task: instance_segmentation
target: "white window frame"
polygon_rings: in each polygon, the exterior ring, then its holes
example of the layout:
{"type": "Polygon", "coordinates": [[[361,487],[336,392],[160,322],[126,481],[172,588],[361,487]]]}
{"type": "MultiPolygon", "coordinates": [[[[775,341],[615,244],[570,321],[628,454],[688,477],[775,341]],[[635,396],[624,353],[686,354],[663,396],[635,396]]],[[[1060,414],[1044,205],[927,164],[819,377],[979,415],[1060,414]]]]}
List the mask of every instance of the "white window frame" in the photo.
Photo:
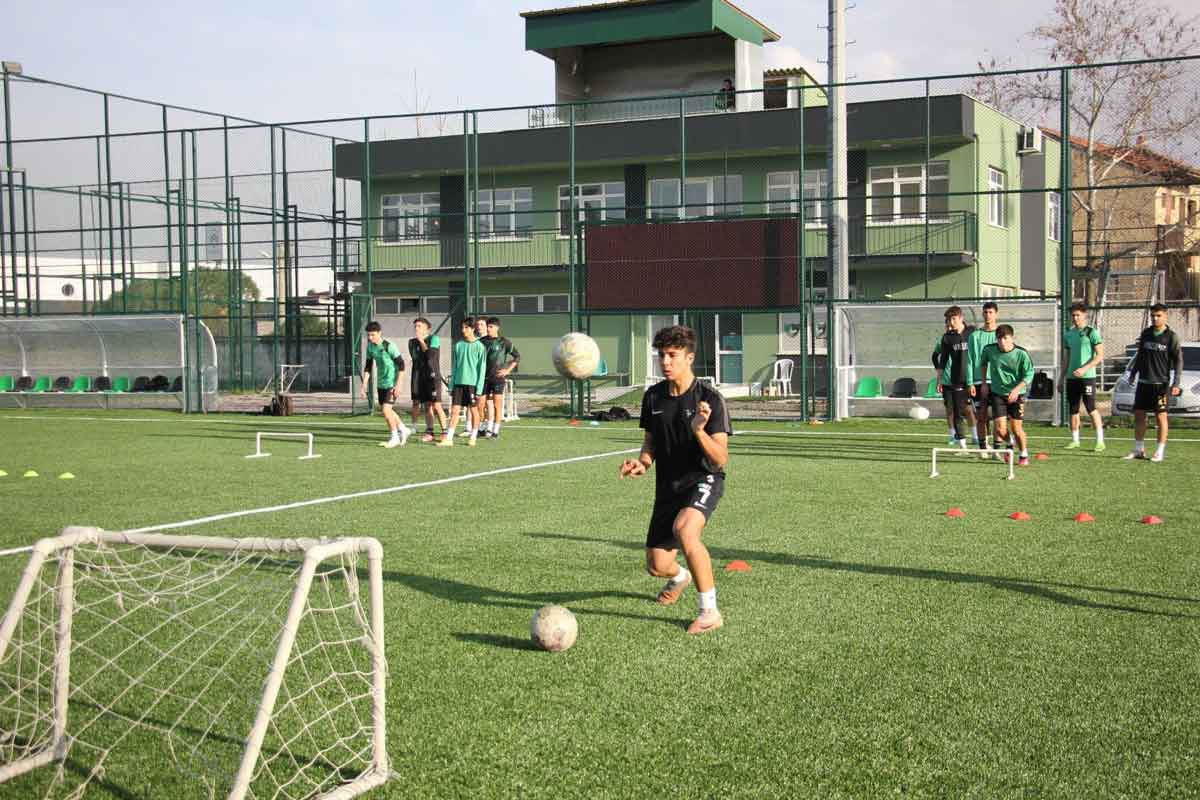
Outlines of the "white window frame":
{"type": "Polygon", "coordinates": [[[404,316],[421,313],[423,307],[422,298],[410,295],[388,295],[384,296],[375,296],[373,304],[373,311],[375,316],[404,316]],[[396,306],[396,310],[392,312],[379,311],[379,303],[382,302],[394,302],[396,306]],[[401,305],[404,301],[415,302],[417,306],[417,311],[406,311],[402,309],[401,305]]]}
{"type": "Polygon", "coordinates": [[[474,218],[479,229],[478,234],[481,239],[496,240],[527,240],[532,237],[533,221],[533,188],[528,186],[487,189],[482,189],[478,192],[473,206],[478,212],[474,218]],[[496,222],[503,218],[507,225],[507,232],[496,234],[496,222]],[[523,217],[529,222],[524,229],[518,229],[518,220],[523,217]]]}
{"type": "Polygon", "coordinates": [[[422,311],[426,314],[442,314],[449,313],[450,308],[451,308],[449,296],[426,296],[422,298],[422,311]],[[431,300],[441,300],[446,302],[446,311],[431,311],[429,307],[431,300]]]}
{"type": "MultiPolygon", "coordinates": [[[[784,213],[799,214],[798,196],[800,191],[798,170],[793,171],[768,173],[766,185],[766,198],[769,213],[784,213]],[[772,189],[784,189],[787,197],[773,200],[771,194],[772,189]]],[[[821,227],[825,225],[827,207],[825,199],[828,193],[828,169],[804,169],[805,227],[821,227]]]]}
{"type": "Polygon", "coordinates": [[[541,308],[544,313],[569,313],[570,309],[570,297],[569,293],[549,293],[551,294],[542,295],[541,302],[541,308]],[[546,311],[546,299],[552,297],[561,298],[565,301],[565,305],[562,310],[546,311]]]}
{"type": "Polygon", "coordinates": [[[481,298],[481,314],[485,315],[508,314],[512,313],[512,295],[486,295],[481,298]],[[500,310],[488,307],[489,301],[496,301],[501,300],[507,301],[507,308],[500,310]]]}
{"type": "MultiPolygon", "coordinates": [[[[599,210],[599,221],[607,221],[611,215],[615,219],[626,219],[625,187],[623,181],[575,183],[577,222],[585,221],[588,209],[599,210]],[[599,188],[599,193],[587,194],[585,190],[590,190],[599,188]],[[610,202],[620,196],[620,204],[610,202]],[[619,186],[619,193],[614,189],[619,186]],[[594,204],[599,200],[599,205],[594,204]],[[614,214],[618,210],[620,214],[614,214]]],[[[558,203],[558,238],[563,239],[569,238],[570,233],[563,233],[562,222],[569,213],[571,195],[570,184],[558,185],[557,193],[558,203]]]]}
{"type": "MultiPolygon", "coordinates": [[[[929,161],[930,170],[926,172],[925,163],[868,166],[866,202],[867,214],[866,224],[870,226],[903,225],[918,225],[924,223],[927,212],[928,186],[931,181],[945,181],[948,192],[950,179],[949,162],[945,160],[929,161]],[[889,190],[878,194],[891,197],[891,220],[879,220],[874,210],[873,196],[877,184],[889,184],[889,190]],[[907,185],[915,185],[917,189],[918,208],[915,216],[901,216],[901,204],[903,197],[900,188],[907,185]],[[920,171],[919,176],[900,177],[899,172],[903,169],[916,169],[920,171]],[[874,172],[887,169],[891,173],[889,178],[879,179],[873,177],[874,172]],[[944,174],[932,174],[934,167],[946,169],[944,174]]],[[[945,216],[931,217],[929,223],[944,223],[950,220],[948,207],[945,216]]]]}
{"type": "Polygon", "coordinates": [[[531,294],[519,294],[512,296],[510,303],[512,309],[511,314],[520,314],[541,313],[543,304],[541,295],[531,294]],[[527,300],[532,297],[535,308],[531,311],[516,311],[516,305],[518,298],[527,300]]]}
{"type": "Polygon", "coordinates": [[[703,217],[738,215],[742,214],[744,198],[744,183],[742,175],[738,174],[690,177],[686,179],[686,187],[703,187],[705,197],[703,206],[693,205],[685,208],[680,205],[679,186],[679,178],[668,178],[652,179],[647,182],[647,197],[650,201],[649,216],[651,220],[676,219],[693,219],[703,217]],[[730,180],[736,180],[739,192],[739,198],[736,202],[727,200],[718,207],[716,199],[716,189],[719,182],[723,183],[727,191],[730,180]],[[674,191],[675,203],[655,204],[653,200],[655,187],[670,186],[674,191]]]}
{"type": "Polygon", "coordinates": [[[738,355],[742,357],[742,381],[739,385],[744,385],[746,376],[745,351],[744,315],[740,313],[735,314],[739,317],[739,322],[743,332],[740,336],[742,343],[742,350],[728,350],[722,349],[720,320],[722,315],[718,313],[714,315],[714,350],[716,355],[715,362],[715,377],[717,385],[721,385],[725,382],[722,375],[721,357],[728,355],[738,355]]]}
{"type": "Polygon", "coordinates": [[[1052,191],[1047,193],[1047,238],[1052,241],[1061,242],[1061,193],[1052,191]]]}
{"type": "Polygon", "coordinates": [[[408,192],[402,193],[384,194],[380,196],[380,229],[377,233],[376,243],[383,246],[412,245],[424,245],[439,242],[440,220],[440,192],[408,192]],[[397,236],[385,238],[384,233],[385,222],[391,217],[397,220],[397,236]],[[413,217],[413,223],[416,227],[416,235],[408,235],[406,221],[413,217]],[[388,210],[394,210],[399,213],[388,214],[388,210]],[[417,213],[407,213],[411,209],[417,213]]]}
{"type": "Polygon", "coordinates": [[[1004,170],[988,165],[988,225],[1004,229],[1008,228],[1007,189],[1007,175],[1004,170]]]}

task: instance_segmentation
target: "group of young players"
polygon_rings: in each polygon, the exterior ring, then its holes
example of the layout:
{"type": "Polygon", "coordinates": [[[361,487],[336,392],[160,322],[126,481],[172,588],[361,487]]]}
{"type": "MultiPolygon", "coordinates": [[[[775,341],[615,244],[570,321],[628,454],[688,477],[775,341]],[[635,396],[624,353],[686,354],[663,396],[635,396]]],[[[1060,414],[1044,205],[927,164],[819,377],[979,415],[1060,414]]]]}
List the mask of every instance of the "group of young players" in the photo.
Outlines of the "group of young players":
{"type": "MultiPolygon", "coordinates": [[[[962,308],[953,305],[945,311],[945,331],[935,345],[932,358],[949,425],[950,443],[966,451],[965,425],[973,423],[975,445],[985,459],[994,455],[1007,461],[1014,457],[1013,448],[1019,448],[1017,465],[1028,466],[1029,456],[1023,422],[1025,401],[1035,375],[1029,352],[1016,344],[1013,327],[998,323],[999,306],[990,300],[982,306],[983,324],[978,327],[965,326],[962,308]],[[989,422],[994,422],[993,439],[989,442],[989,422]]],[[[1148,413],[1155,413],[1158,437],[1157,448],[1149,460],[1156,462],[1164,460],[1168,428],[1167,411],[1170,395],[1181,394],[1182,352],[1177,335],[1167,325],[1168,309],[1158,303],[1150,308],[1152,324],[1139,335],[1137,353],[1125,379],[1131,383],[1137,378],[1135,394],[1135,445],[1127,460],[1146,459],[1144,440],[1148,413]]],[[[1067,449],[1080,448],[1080,405],[1087,411],[1095,432],[1094,452],[1106,450],[1102,417],[1096,407],[1096,368],[1104,359],[1103,341],[1098,330],[1089,325],[1086,305],[1078,302],[1071,307],[1072,326],[1063,333],[1063,354],[1058,391],[1066,391],[1072,437],[1067,449]]]]}
{"type": "MultiPolygon", "coordinates": [[[[448,383],[442,376],[440,341],[427,319],[420,317],[413,322],[414,336],[408,341],[413,429],[423,414],[425,425],[422,441],[442,447],[452,446],[459,416],[465,417],[465,429],[459,436],[467,438],[468,446],[475,446],[477,438],[499,438],[503,414],[504,396],[508,375],[519,366],[520,354],[514,344],[500,333],[501,323],[497,317],[468,317],[461,321],[461,339],[454,344],[451,379],[448,383]],[[448,417],[442,402],[442,385],[450,388],[451,408],[448,417]],[[435,436],[435,418],[441,432],[435,436]]],[[[366,356],[360,394],[365,399],[371,376],[375,375],[378,402],[389,430],[389,439],[380,445],[390,448],[404,445],[413,431],[400,418],[394,407],[398,400],[397,383],[405,367],[404,358],[396,346],[383,338],[381,325],[373,320],[366,327],[367,339],[366,356]]]]}

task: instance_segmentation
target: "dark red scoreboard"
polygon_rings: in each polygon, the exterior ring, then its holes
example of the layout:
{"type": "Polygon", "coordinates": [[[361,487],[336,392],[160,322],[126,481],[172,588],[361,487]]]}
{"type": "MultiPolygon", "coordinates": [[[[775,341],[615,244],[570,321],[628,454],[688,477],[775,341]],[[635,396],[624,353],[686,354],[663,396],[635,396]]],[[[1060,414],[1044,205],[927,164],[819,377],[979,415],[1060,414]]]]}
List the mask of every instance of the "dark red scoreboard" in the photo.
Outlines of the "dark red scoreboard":
{"type": "Polygon", "coordinates": [[[652,222],[587,226],[585,237],[586,275],[584,309],[597,311],[618,310],[769,308],[794,307],[799,303],[797,235],[797,218],[763,218],[713,221],[652,222]]]}

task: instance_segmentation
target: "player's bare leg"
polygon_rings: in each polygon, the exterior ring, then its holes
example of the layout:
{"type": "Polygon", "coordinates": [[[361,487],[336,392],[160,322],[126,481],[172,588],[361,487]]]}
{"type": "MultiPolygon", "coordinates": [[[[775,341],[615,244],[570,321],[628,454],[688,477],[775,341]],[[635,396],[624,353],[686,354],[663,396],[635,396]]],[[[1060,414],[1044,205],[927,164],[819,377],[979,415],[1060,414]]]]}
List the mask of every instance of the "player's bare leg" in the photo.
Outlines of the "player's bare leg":
{"type": "Polygon", "coordinates": [[[1157,435],[1157,445],[1156,450],[1150,460],[1156,462],[1161,462],[1165,456],[1165,451],[1168,435],[1168,415],[1166,411],[1160,411],[1156,413],[1157,435]]]}
{"type": "Polygon", "coordinates": [[[390,432],[390,438],[383,446],[390,447],[403,446],[406,442],[411,431],[404,425],[399,416],[395,411],[391,403],[383,403],[382,410],[390,432]]]}
{"type": "Polygon", "coordinates": [[[1006,462],[1007,464],[1012,455],[1011,449],[1008,443],[1009,434],[1007,417],[1000,417],[993,420],[995,435],[993,446],[997,456],[1006,462]]]}
{"type": "Polygon", "coordinates": [[[1146,412],[1141,409],[1134,409],[1135,425],[1135,439],[1134,448],[1128,455],[1124,456],[1124,460],[1145,459],[1144,441],[1147,424],[1146,412]]]}
{"type": "Polygon", "coordinates": [[[694,577],[699,598],[699,614],[687,629],[688,634],[699,634],[722,627],[723,621],[716,603],[716,591],[710,554],[701,540],[701,535],[706,523],[705,516],[694,508],[686,508],[677,515],[674,524],[674,533],[681,545],[688,568],[694,577]]]}
{"type": "Polygon", "coordinates": [[[492,420],[490,430],[493,436],[498,436],[503,418],[503,406],[504,394],[501,392],[491,396],[492,416],[492,420]]]}
{"type": "Polygon", "coordinates": [[[657,603],[664,605],[671,605],[678,601],[686,588],[692,581],[691,573],[679,565],[677,558],[677,549],[646,548],[646,567],[648,574],[654,577],[666,579],[667,582],[657,596],[657,603]]]}
{"type": "Polygon", "coordinates": [[[1020,457],[1018,463],[1021,466],[1028,466],[1029,462],[1027,446],[1027,439],[1022,420],[1013,419],[1011,425],[1019,449],[1020,457]]]}
{"type": "Polygon", "coordinates": [[[447,417],[446,413],[440,401],[436,401],[426,404],[426,413],[428,422],[428,426],[432,431],[433,425],[433,418],[435,416],[441,429],[444,432],[448,426],[447,417]]]}

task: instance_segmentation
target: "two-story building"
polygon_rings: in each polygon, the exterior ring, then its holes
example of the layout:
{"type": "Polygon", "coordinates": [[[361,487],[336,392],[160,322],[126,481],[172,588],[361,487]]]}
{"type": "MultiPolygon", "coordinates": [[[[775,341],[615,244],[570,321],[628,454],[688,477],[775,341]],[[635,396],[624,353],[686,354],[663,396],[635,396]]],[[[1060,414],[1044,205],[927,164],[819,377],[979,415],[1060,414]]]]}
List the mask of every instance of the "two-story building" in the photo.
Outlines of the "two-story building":
{"type": "MultiPolygon", "coordinates": [[[[337,147],[336,177],[363,182],[371,219],[358,256],[342,276],[372,290],[376,316],[401,328],[413,315],[461,314],[468,288],[479,312],[503,316],[505,333],[522,346],[522,372],[547,373],[552,341],[567,330],[572,301],[589,311],[587,292],[572,298],[572,263],[594,288],[609,266],[589,257],[592,230],[631,242],[646,242],[644,226],[673,226],[668,235],[688,284],[730,269],[796,286],[801,250],[808,294],[823,303],[827,270],[827,112],[825,90],[803,69],[764,69],[763,50],[781,37],[727,0],[637,0],[525,13],[526,47],[553,61],[557,103],[525,109],[520,127],[480,125],[479,134],[408,138],[337,147]]],[[[850,283],[855,297],[912,299],[1057,295],[1059,290],[1057,194],[1019,192],[1058,185],[1058,142],[964,94],[863,99],[893,87],[851,93],[847,116],[850,283]]],[[[589,318],[589,330],[600,343],[610,370],[638,386],[656,373],[648,338],[656,328],[682,315],[702,333],[697,369],[732,390],[769,379],[773,362],[799,353],[798,291],[786,287],[767,300],[732,308],[718,298],[664,304],[662,254],[646,254],[645,277],[628,263],[643,257],[632,248],[618,274],[627,312],[609,305],[589,318]]],[[[824,307],[811,323],[809,353],[824,353],[824,307]]]]}

